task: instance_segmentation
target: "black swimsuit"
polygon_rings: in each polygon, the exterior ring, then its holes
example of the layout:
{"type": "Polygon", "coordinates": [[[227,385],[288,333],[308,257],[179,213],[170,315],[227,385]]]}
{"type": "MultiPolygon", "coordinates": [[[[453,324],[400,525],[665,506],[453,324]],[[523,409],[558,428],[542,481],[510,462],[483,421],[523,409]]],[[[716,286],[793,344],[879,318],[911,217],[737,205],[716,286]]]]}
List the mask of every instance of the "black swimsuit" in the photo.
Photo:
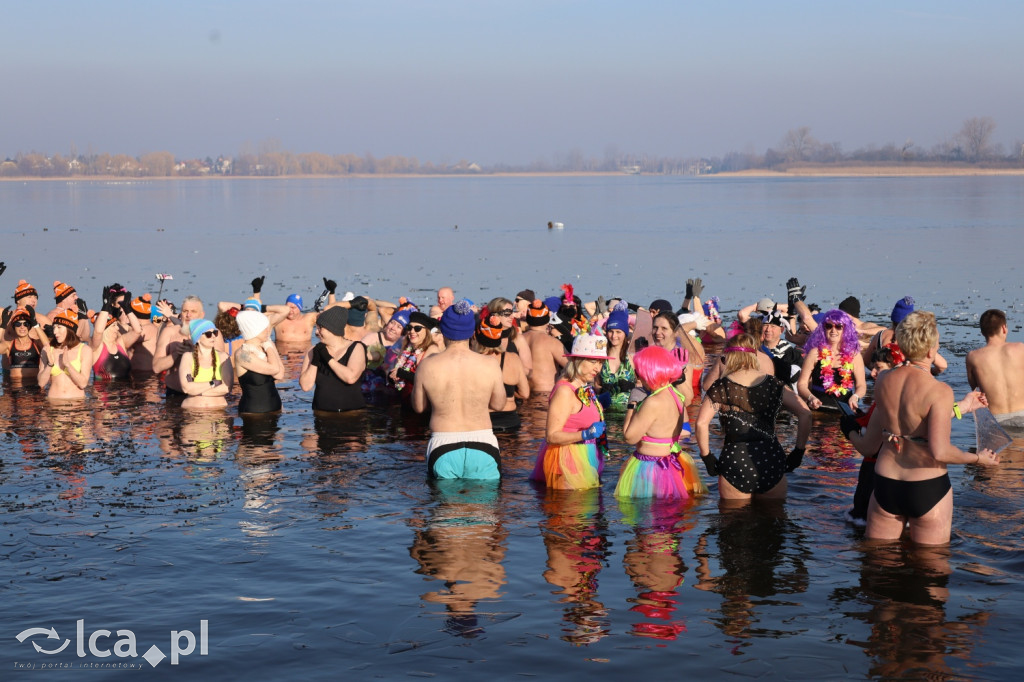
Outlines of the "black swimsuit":
{"type": "Polygon", "coordinates": [[[718,466],[719,474],[740,492],[751,494],[768,492],[783,480],[786,466],[786,456],[775,434],[775,420],[782,403],[783,383],[774,376],[766,375],[759,383],[749,386],[742,385],[726,377],[719,379],[709,388],[707,395],[719,408],[719,420],[725,439],[718,466]]]}
{"type": "MultiPolygon", "coordinates": [[[[366,404],[361,389],[361,378],[350,384],[342,381],[331,368],[319,362],[317,349],[314,348],[312,364],[317,367],[312,408],[317,411],[336,412],[355,410],[364,408],[366,404]]],[[[357,347],[361,347],[365,355],[365,345],[357,341],[351,343],[346,352],[338,361],[342,365],[347,366],[353,351],[357,347]]],[[[318,347],[325,344],[319,343],[318,347]]]]}
{"type": "Polygon", "coordinates": [[[16,349],[13,342],[9,350],[10,369],[38,369],[40,361],[40,352],[33,341],[29,348],[25,350],[16,349]]]}
{"type": "Polygon", "coordinates": [[[282,407],[280,396],[273,376],[248,370],[238,378],[242,393],[238,406],[239,413],[246,414],[266,413],[280,411],[282,407]]]}

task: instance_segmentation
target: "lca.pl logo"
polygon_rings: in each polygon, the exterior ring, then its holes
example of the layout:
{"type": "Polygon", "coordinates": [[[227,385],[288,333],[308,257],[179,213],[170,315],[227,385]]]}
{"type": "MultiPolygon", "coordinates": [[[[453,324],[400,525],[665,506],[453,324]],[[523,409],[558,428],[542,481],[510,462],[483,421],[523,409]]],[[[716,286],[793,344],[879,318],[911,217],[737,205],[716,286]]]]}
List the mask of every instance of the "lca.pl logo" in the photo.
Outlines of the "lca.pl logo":
{"type": "MultiPolygon", "coordinates": [[[[103,659],[113,656],[120,658],[138,658],[136,637],[133,631],[126,629],[116,630],[117,640],[109,647],[113,633],[106,629],[95,630],[86,639],[84,619],[78,619],[76,623],[76,653],[78,658],[85,658],[88,654],[103,659]]],[[[36,652],[46,655],[56,655],[66,650],[71,644],[71,639],[64,639],[62,643],[56,643],[49,640],[62,640],[53,626],[49,628],[36,627],[25,629],[15,637],[21,644],[29,639],[36,652]],[[44,646],[34,638],[45,634],[44,646]]],[[[169,646],[171,665],[179,665],[179,657],[191,655],[196,649],[196,637],[191,630],[171,630],[169,646]]],[[[153,644],[142,656],[153,668],[168,657],[159,647],[153,644]]],[[[200,620],[199,655],[208,656],[208,620],[200,620]]],[[[42,663],[39,667],[71,667],[71,664],[42,663]]],[[[15,663],[17,668],[32,668],[37,667],[34,663],[15,663]]]]}

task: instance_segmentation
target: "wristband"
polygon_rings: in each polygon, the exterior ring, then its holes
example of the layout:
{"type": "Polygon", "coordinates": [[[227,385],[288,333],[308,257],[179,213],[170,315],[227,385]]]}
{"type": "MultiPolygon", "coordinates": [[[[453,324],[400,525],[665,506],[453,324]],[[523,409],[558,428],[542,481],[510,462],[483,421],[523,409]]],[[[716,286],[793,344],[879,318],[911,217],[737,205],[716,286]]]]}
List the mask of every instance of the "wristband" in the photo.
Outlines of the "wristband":
{"type": "Polygon", "coordinates": [[[962,419],[962,414],[959,406],[957,402],[954,402],[953,407],[953,413],[956,419],[962,419]]]}

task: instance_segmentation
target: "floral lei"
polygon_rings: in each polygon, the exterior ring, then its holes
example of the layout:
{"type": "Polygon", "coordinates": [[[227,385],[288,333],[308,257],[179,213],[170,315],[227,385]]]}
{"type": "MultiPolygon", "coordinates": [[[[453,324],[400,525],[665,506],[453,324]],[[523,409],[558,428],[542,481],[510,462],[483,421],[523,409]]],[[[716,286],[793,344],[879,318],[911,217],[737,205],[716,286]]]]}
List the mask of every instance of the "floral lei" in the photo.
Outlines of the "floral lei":
{"type": "Polygon", "coordinates": [[[834,381],[833,363],[833,354],[831,348],[823,348],[819,350],[822,386],[826,393],[837,396],[854,389],[853,371],[854,367],[852,355],[848,356],[842,356],[839,371],[841,381],[838,386],[834,381]]]}

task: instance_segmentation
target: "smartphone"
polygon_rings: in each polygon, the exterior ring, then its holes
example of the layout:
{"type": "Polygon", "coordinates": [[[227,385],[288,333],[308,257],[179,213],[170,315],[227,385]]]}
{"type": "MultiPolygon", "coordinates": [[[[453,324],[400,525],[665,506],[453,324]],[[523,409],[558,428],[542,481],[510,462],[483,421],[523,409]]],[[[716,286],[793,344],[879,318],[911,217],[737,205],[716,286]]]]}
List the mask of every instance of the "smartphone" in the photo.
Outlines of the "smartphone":
{"type": "Polygon", "coordinates": [[[847,401],[834,398],[834,400],[840,412],[845,415],[850,416],[856,417],[857,413],[850,407],[847,401]]]}

